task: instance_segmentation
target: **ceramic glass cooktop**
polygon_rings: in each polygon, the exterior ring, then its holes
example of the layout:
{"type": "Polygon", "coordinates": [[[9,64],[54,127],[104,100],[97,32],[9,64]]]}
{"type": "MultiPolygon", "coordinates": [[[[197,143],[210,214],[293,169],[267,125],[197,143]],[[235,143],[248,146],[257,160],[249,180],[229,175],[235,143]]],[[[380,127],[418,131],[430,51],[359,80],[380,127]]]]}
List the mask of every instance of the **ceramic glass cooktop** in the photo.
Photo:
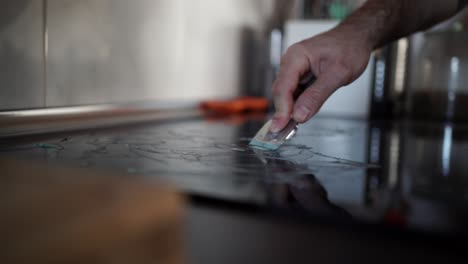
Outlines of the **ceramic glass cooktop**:
{"type": "Polygon", "coordinates": [[[220,200],[251,204],[264,208],[298,212],[305,214],[356,220],[365,223],[383,223],[404,228],[433,232],[451,233],[465,230],[468,195],[468,176],[463,176],[468,166],[463,160],[463,154],[468,154],[468,141],[454,136],[456,131],[464,132],[465,128],[451,127],[447,133],[447,126],[418,126],[403,124],[374,124],[364,121],[356,120],[317,118],[301,126],[296,136],[275,152],[254,150],[248,147],[249,140],[263,124],[266,119],[231,119],[207,120],[198,119],[159,123],[150,123],[146,125],[78,133],[66,133],[36,140],[29,138],[0,145],[0,156],[39,160],[55,164],[96,169],[108,169],[134,177],[145,177],[172,184],[184,193],[220,200]]]}

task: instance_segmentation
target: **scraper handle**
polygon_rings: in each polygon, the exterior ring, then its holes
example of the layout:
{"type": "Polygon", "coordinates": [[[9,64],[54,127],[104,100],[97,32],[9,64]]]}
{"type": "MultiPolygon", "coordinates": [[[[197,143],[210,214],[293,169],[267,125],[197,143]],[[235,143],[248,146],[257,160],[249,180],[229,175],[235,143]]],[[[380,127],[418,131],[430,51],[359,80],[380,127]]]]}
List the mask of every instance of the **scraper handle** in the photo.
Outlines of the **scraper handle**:
{"type": "Polygon", "coordinates": [[[294,90],[293,97],[294,101],[296,101],[301,94],[316,81],[316,78],[314,74],[310,72],[309,71],[301,80],[298,86],[295,91],[294,90]]]}

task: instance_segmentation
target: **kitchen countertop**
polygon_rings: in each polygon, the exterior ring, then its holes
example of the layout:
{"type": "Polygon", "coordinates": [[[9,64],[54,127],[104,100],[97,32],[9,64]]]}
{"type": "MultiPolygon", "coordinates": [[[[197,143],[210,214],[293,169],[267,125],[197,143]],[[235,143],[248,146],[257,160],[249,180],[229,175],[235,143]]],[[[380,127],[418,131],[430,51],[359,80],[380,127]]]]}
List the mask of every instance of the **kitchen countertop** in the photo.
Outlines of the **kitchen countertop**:
{"type": "Polygon", "coordinates": [[[362,261],[369,260],[387,247],[398,251],[394,258],[412,253],[415,259],[427,256],[424,250],[429,248],[443,259],[454,258],[453,252],[457,247],[441,247],[466,236],[468,213],[468,177],[466,173],[468,165],[464,158],[468,152],[468,126],[417,122],[370,122],[362,120],[331,118],[317,118],[299,128],[298,134],[277,152],[256,152],[246,146],[250,139],[265,121],[265,116],[215,119],[186,119],[96,130],[89,130],[15,138],[2,141],[0,147],[0,159],[26,160],[92,171],[104,170],[130,178],[172,185],[178,192],[190,196],[188,219],[189,255],[198,263],[237,263],[250,254],[259,254],[249,260],[265,261],[298,258],[314,258],[305,243],[316,247],[326,242],[329,248],[316,255],[320,260],[333,262],[346,259],[345,255],[327,258],[326,254],[348,247],[347,253],[360,252],[362,261]],[[242,232],[252,233],[253,238],[247,238],[242,232]],[[209,251],[215,246],[220,247],[214,253],[209,251]]]}

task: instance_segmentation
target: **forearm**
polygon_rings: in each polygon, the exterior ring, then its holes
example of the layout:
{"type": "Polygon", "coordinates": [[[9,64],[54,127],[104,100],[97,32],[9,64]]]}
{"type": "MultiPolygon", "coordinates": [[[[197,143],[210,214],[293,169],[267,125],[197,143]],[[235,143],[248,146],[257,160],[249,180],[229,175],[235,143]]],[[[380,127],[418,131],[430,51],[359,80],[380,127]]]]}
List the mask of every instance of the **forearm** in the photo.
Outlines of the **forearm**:
{"type": "Polygon", "coordinates": [[[389,42],[427,28],[452,16],[459,10],[459,0],[368,0],[364,5],[340,24],[336,29],[344,33],[348,32],[352,34],[356,34],[362,39],[372,48],[377,48],[389,42]]]}

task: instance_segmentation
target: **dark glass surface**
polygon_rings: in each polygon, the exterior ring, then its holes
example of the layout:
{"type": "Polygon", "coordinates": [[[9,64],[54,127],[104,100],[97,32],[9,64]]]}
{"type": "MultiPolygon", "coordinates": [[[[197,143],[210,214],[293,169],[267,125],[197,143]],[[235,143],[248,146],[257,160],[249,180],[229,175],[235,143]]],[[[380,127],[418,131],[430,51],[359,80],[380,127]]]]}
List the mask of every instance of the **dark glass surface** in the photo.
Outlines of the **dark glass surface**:
{"type": "Polygon", "coordinates": [[[468,131],[466,126],[401,122],[393,123],[326,118],[316,118],[310,122],[300,126],[297,135],[276,152],[253,150],[247,146],[251,138],[265,122],[264,118],[250,119],[229,118],[220,120],[187,120],[111,129],[61,134],[39,138],[26,138],[3,142],[0,148],[0,157],[40,160],[55,164],[96,169],[108,169],[134,177],[145,177],[171,184],[183,192],[199,197],[251,205],[268,210],[308,217],[322,217],[339,220],[393,226],[403,230],[417,230],[431,233],[464,235],[468,216],[468,181],[466,157],[468,153],[468,131]]]}

